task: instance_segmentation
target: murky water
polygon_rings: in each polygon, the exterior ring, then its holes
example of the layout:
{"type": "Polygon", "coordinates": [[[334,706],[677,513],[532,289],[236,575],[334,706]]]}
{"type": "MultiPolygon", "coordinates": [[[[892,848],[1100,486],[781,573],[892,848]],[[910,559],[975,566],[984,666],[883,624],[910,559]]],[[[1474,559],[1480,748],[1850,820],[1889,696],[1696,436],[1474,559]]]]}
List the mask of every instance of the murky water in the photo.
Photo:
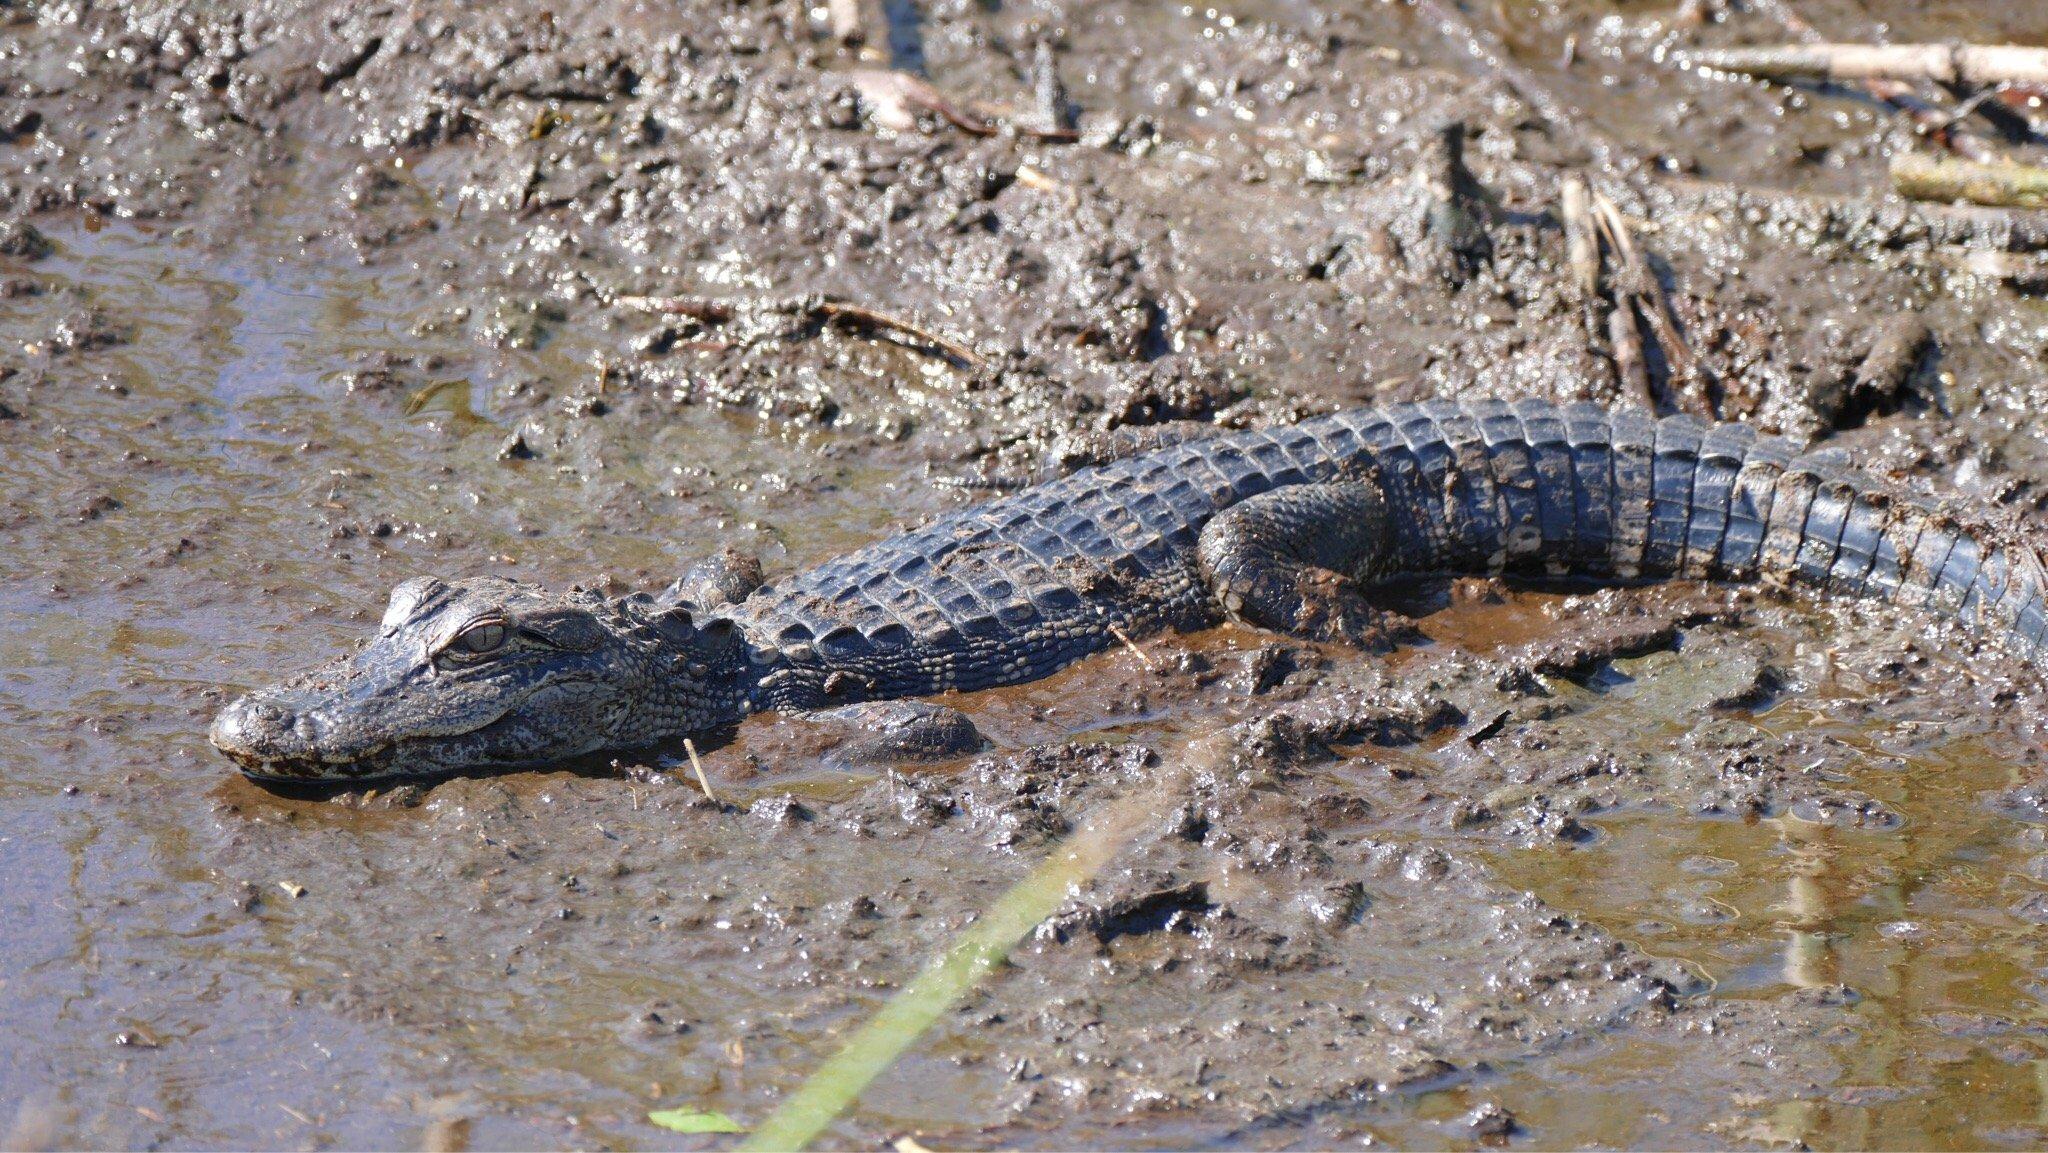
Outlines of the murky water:
{"type": "MultiPolygon", "coordinates": [[[[1736,722],[1772,734],[1803,732],[1851,751],[1846,783],[1880,801],[1899,820],[1864,827],[1821,810],[1790,811],[1758,819],[1700,819],[1666,811],[1623,814],[1593,822],[1602,834],[1594,845],[1563,851],[1495,855],[1503,876],[1599,922],[1648,951],[1693,963],[1714,982],[1714,997],[1735,1002],[1844,1001],[1852,1006],[1843,1027],[1817,1039],[1838,1067],[1839,1081],[1824,1087],[1797,1080],[1730,1092],[1709,1131],[1736,1142],[1872,1148],[1941,1148],[2033,1143],[2048,1114],[2048,943],[2039,918],[2048,828],[1999,815],[1987,800],[1999,790],[2037,778],[2038,766],[2012,763],[2013,737],[1990,717],[1839,719],[1833,707],[1854,685],[1836,685],[1736,722]]],[[[1659,1081],[1686,1075],[1679,1051],[1601,1045],[1598,1055],[1509,1074],[1501,1095],[1560,1143],[1682,1144],[1685,1124],[1658,1105],[1659,1081]]],[[[1768,1069],[1767,1046],[1754,1057],[1768,1069]]]]}

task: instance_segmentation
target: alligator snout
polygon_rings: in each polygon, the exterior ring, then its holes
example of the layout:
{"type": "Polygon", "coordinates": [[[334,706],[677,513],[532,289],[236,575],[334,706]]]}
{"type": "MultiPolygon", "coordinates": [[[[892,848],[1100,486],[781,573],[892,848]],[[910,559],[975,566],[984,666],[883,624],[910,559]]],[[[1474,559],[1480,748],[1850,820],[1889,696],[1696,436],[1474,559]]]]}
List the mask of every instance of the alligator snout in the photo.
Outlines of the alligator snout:
{"type": "Polygon", "coordinates": [[[332,743],[331,733],[313,712],[295,709],[290,702],[268,691],[242,696],[222,710],[208,730],[211,744],[236,761],[249,776],[277,779],[302,779],[357,774],[368,768],[369,755],[340,756],[326,746],[332,743]]]}
{"type": "Polygon", "coordinates": [[[251,694],[234,701],[219,714],[210,728],[209,739],[217,748],[244,761],[271,761],[306,755],[310,750],[310,734],[300,730],[300,716],[285,705],[257,694],[251,694]]]}

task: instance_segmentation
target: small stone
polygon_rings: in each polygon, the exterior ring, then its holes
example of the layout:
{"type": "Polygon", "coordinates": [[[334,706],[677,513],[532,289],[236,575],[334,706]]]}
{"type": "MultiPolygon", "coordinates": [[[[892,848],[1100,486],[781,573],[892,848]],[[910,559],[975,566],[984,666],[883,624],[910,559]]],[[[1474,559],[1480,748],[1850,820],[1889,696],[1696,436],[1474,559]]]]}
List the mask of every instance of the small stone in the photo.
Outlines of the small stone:
{"type": "Polygon", "coordinates": [[[25,222],[17,220],[0,223],[0,254],[32,261],[41,259],[51,254],[55,246],[36,228],[25,222]]]}
{"type": "Polygon", "coordinates": [[[813,813],[793,797],[786,795],[764,798],[754,803],[748,811],[751,816],[781,825],[791,825],[813,819],[813,813]]]}
{"type": "Polygon", "coordinates": [[[497,460],[529,460],[536,459],[538,454],[529,445],[522,431],[515,430],[501,444],[497,453],[497,460]]]}
{"type": "Polygon", "coordinates": [[[1486,1102],[1478,1106],[1463,1118],[1463,1125],[1476,1136],[1484,1138],[1501,1138],[1513,1134],[1519,1127],[1512,1113],[1496,1103],[1486,1102]]]}

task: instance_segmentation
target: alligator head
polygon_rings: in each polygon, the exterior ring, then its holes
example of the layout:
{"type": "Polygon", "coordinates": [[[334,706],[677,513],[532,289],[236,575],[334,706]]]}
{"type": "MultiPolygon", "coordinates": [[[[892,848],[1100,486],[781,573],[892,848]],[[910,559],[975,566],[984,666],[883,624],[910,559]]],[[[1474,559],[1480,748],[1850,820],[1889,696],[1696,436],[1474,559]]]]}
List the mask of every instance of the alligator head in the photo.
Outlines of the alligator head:
{"type": "Polygon", "coordinates": [[[397,586],[376,636],[360,650],[284,683],[247,695],[225,708],[211,726],[210,740],[254,778],[295,781],[359,780],[544,763],[602,750],[642,747],[737,719],[741,710],[738,671],[746,665],[737,629],[725,620],[693,621],[688,608],[661,604],[641,594],[615,600],[581,589],[559,596],[530,584],[495,577],[446,582],[423,576],[397,586]]]}

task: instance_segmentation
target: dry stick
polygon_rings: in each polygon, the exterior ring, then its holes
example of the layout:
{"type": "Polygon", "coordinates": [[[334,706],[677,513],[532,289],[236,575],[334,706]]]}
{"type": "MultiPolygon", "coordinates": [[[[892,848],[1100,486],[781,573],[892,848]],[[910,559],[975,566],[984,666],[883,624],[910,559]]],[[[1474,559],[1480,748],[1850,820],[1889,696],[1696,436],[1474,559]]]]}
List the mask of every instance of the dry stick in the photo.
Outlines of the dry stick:
{"type": "Polygon", "coordinates": [[[862,306],[828,300],[818,300],[810,303],[811,310],[825,317],[850,321],[879,329],[899,332],[937,348],[965,364],[978,366],[982,358],[971,348],[963,343],[895,316],[862,306]]]}
{"type": "MultiPolygon", "coordinates": [[[[982,359],[969,345],[925,328],[911,321],[875,309],[819,297],[805,297],[792,300],[753,302],[753,306],[762,310],[853,322],[880,330],[896,332],[935,348],[968,365],[979,365],[982,359]]],[[[623,296],[615,299],[617,305],[646,311],[685,316],[707,324],[721,324],[735,320],[740,310],[732,304],[699,298],[677,297],[623,296]]]]}
{"type": "Polygon", "coordinates": [[[1652,328],[1671,368],[1674,402],[1690,399],[1688,392],[1675,386],[1680,378],[1690,378],[1701,387],[1696,404],[1691,406],[1704,416],[1713,417],[1712,406],[1705,390],[1711,384],[1705,366],[1701,365],[1673,321],[1668,300],[1659,278],[1635,243],[1625,217],[1616,204],[1601,191],[1591,193],[1593,213],[1620,260],[1622,273],[1617,279],[1616,296],[1618,308],[1624,304],[1623,292],[1633,297],[1652,328]]]}
{"type": "Polygon", "coordinates": [[[1588,188],[1583,178],[1576,173],[1567,173],[1560,180],[1560,208],[1566,243],[1567,261],[1581,299],[1589,303],[1598,296],[1600,265],[1598,243],[1588,205],[1588,188]]]}
{"type": "MultiPolygon", "coordinates": [[[[1576,173],[1566,173],[1560,181],[1560,208],[1566,240],[1567,262],[1591,332],[1597,332],[1601,264],[1599,238],[1589,205],[1589,193],[1584,179],[1576,173]]],[[[1627,294],[1617,287],[1615,304],[1607,318],[1607,337],[1619,384],[1649,411],[1656,411],[1638,327],[1627,294]]]]}
{"type": "Polygon", "coordinates": [[[885,127],[905,131],[915,126],[915,112],[920,110],[934,113],[960,129],[979,136],[993,135],[997,129],[985,120],[970,116],[962,111],[930,82],[906,72],[888,69],[858,69],[847,74],[861,97],[868,105],[871,120],[885,127]]]}
{"type": "Polygon", "coordinates": [[[1935,81],[1942,84],[1993,85],[2008,83],[2048,83],[2048,48],[1936,44],[1882,45],[1837,43],[1804,44],[1705,51],[1688,55],[1696,66],[1772,79],[1935,81]]]}
{"type": "Polygon", "coordinates": [[[865,10],[868,0],[828,0],[826,5],[831,35],[841,44],[854,45],[864,43],[868,35],[868,23],[865,10]]]}
{"type": "Polygon", "coordinates": [[[1148,669],[1153,669],[1157,667],[1149,656],[1134,642],[1126,632],[1114,623],[1109,623],[1107,627],[1112,636],[1119,641],[1148,669]]]}
{"type": "Polygon", "coordinates": [[[1942,201],[1965,200],[1988,206],[2022,208],[2048,208],[2048,168],[2010,162],[1982,163],[1929,157],[1910,153],[1893,156],[1889,169],[1894,189],[1902,196],[1916,199],[1942,201]]]}
{"type": "Polygon", "coordinates": [[[1078,131],[1065,127],[1037,127],[1019,122],[1010,110],[975,101],[966,102],[974,109],[972,115],[927,80],[901,71],[864,68],[847,73],[863,100],[869,104],[871,118],[886,127],[906,131],[914,121],[913,109],[932,112],[962,130],[977,136],[996,136],[1005,125],[1022,137],[1065,143],[1079,139],[1078,131]]]}
{"type": "MultiPolygon", "coordinates": [[[[1625,275],[1614,284],[1614,306],[1608,316],[1608,337],[1617,374],[1623,386],[1645,410],[1653,413],[1657,411],[1656,397],[1650,381],[1632,288],[1636,277],[1625,275]]],[[[1612,205],[1604,196],[1594,192],[1595,212],[1593,218],[1624,268],[1628,269],[1635,257],[1633,243],[1617,212],[1611,218],[1605,208],[1612,205]]]]}
{"type": "Polygon", "coordinates": [[[1640,331],[1631,297],[1621,293],[1609,316],[1609,338],[1616,370],[1626,389],[1647,412],[1657,413],[1656,399],[1649,379],[1640,331]]]}
{"type": "Polygon", "coordinates": [[[706,798],[716,806],[722,806],[711,787],[692,739],[684,738],[684,745],[698,782],[706,798]]]}
{"type": "MultiPolygon", "coordinates": [[[[1872,78],[1858,81],[1857,85],[1873,98],[1904,112],[1920,130],[1945,147],[1969,159],[1984,160],[1997,158],[1998,150],[1990,141],[1955,122],[1948,114],[1918,97],[1908,84],[1896,80],[1872,78]]],[[[1825,44],[1827,39],[1783,0],[1754,0],[1755,6],[1771,15],[1790,32],[1808,44],[1825,44]]]]}

